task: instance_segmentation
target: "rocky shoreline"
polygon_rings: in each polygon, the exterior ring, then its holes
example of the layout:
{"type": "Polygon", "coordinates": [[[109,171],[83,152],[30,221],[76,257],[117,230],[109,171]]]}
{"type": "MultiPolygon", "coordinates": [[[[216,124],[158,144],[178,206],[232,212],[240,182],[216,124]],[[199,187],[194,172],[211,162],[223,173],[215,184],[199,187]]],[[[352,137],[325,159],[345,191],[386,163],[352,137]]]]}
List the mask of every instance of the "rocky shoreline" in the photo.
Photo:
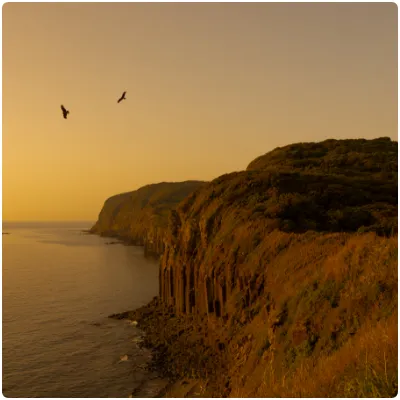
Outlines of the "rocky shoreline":
{"type": "MultiPolygon", "coordinates": [[[[226,379],[224,354],[215,343],[215,338],[208,338],[207,330],[204,323],[197,321],[191,316],[177,316],[171,308],[163,305],[156,296],[150,303],[136,310],[110,315],[109,318],[120,319],[129,319],[138,323],[137,327],[142,330],[145,334],[139,345],[152,350],[153,356],[148,370],[156,372],[164,379],[168,379],[168,384],[160,390],[157,397],[226,397],[229,393],[229,383],[226,379]]],[[[132,397],[136,397],[136,393],[132,393],[132,397]]]]}
{"type": "MultiPolygon", "coordinates": [[[[168,306],[161,302],[159,297],[154,297],[152,301],[138,309],[110,315],[109,318],[123,320],[136,321],[135,326],[144,332],[144,336],[136,343],[140,347],[144,347],[152,352],[152,358],[147,368],[159,382],[159,389],[154,393],[154,397],[198,398],[211,397],[227,397],[230,391],[225,368],[224,357],[218,345],[219,341],[213,337],[208,338],[208,328],[204,321],[198,321],[191,315],[176,315],[173,307],[168,306]]],[[[119,240],[115,242],[107,242],[106,245],[115,244],[122,244],[126,246],[138,246],[139,244],[128,238],[114,235],[101,234],[101,236],[119,240]]],[[[129,398],[143,397],[143,388],[141,386],[133,390],[129,398]]],[[[142,246],[144,250],[144,257],[152,258],[158,260],[161,255],[147,250],[142,246]]],[[[88,230],[86,234],[98,234],[88,230]]]]}

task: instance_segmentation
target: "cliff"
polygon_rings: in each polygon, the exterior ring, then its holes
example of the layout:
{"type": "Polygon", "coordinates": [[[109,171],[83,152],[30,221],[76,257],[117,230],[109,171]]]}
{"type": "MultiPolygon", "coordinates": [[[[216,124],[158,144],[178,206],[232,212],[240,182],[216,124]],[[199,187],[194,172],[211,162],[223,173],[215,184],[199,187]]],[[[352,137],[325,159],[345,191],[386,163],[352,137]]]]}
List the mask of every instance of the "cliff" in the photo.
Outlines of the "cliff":
{"type": "Polygon", "coordinates": [[[247,170],[221,176],[192,193],[171,212],[165,238],[160,273],[160,296],[162,301],[179,315],[187,315],[207,323],[207,340],[228,358],[229,378],[225,385],[234,397],[253,396],[338,396],[393,396],[397,390],[397,144],[384,137],[376,140],[329,140],[319,143],[301,143],[279,148],[251,162],[247,170]]]}
{"type": "Polygon", "coordinates": [[[135,319],[146,333],[144,344],[158,349],[154,359],[162,371],[181,381],[167,390],[169,397],[221,396],[244,397],[394,397],[397,393],[397,377],[398,217],[398,145],[386,137],[373,140],[328,140],[318,143],[300,143],[278,148],[252,161],[246,170],[224,175],[208,183],[193,182],[176,196],[173,186],[149,185],[134,192],[112,197],[105,204],[93,231],[130,239],[162,255],[160,269],[160,296],[147,306],[114,317],[135,319]]]}
{"type": "Polygon", "coordinates": [[[168,215],[171,209],[175,207],[179,202],[192,192],[204,185],[206,183],[199,181],[186,181],[184,182],[168,183],[166,182],[148,185],[134,191],[120,194],[113,196],[106,200],[95,225],[91,228],[90,232],[104,236],[115,237],[134,244],[144,246],[146,254],[160,255],[163,251],[163,236],[167,227],[168,215]]]}

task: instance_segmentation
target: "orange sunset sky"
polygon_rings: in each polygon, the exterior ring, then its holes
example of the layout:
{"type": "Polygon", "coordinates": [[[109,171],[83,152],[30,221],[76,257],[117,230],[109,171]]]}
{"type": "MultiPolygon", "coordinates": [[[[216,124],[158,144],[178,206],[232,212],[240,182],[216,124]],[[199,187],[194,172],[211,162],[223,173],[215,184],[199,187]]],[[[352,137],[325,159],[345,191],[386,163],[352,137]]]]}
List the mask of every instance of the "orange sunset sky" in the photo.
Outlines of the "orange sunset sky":
{"type": "Polygon", "coordinates": [[[244,169],[251,160],[277,147],[295,142],[318,141],[330,138],[372,138],[388,136],[397,141],[397,6],[393,3],[126,3],[8,3],[3,6],[3,143],[3,220],[95,220],[106,198],[151,183],[194,179],[210,180],[222,174],[244,169]],[[71,111],[66,121],[62,116],[61,104],[71,111]],[[126,90],[127,100],[117,104],[117,99],[126,90]]]}

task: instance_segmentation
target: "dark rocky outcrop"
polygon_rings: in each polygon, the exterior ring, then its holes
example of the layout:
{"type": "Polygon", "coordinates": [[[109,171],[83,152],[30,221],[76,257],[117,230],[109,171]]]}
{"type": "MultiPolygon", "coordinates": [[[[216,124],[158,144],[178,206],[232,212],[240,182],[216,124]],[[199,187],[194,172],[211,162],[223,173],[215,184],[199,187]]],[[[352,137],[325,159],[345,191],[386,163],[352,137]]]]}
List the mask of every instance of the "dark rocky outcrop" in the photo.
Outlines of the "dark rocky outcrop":
{"type": "MultiPolygon", "coordinates": [[[[179,312],[224,316],[226,312],[226,305],[235,288],[244,289],[247,270],[251,269],[252,275],[263,260],[254,260],[250,255],[270,238],[270,233],[276,230],[289,233],[321,232],[327,234],[331,232],[373,232],[383,235],[397,234],[397,143],[384,138],[375,140],[330,140],[320,143],[297,144],[274,150],[251,163],[247,171],[223,175],[189,196],[171,213],[160,274],[160,295],[168,305],[174,305],[179,312]],[[298,158],[302,160],[301,167],[296,167],[298,158]],[[311,162],[312,169],[305,168],[306,163],[311,162]],[[367,165],[367,172],[362,169],[362,162],[367,165]],[[342,159],[350,160],[351,153],[354,165],[342,159]],[[378,159],[386,162],[377,163],[378,159]]],[[[262,284],[253,276],[255,286],[262,284]]],[[[265,254],[266,261],[272,256],[265,254]]]]}

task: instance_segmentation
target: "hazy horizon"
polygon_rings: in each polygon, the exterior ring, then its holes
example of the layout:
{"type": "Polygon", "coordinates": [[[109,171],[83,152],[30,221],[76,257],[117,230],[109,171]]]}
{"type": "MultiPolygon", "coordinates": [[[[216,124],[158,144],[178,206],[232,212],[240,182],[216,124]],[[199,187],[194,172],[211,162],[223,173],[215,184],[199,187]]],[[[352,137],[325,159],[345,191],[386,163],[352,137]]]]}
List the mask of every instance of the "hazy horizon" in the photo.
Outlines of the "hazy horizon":
{"type": "Polygon", "coordinates": [[[211,180],[223,174],[244,169],[255,158],[277,147],[296,142],[321,141],[327,139],[397,137],[397,5],[391,3],[5,3],[3,11],[3,222],[52,222],[95,221],[106,199],[116,194],[131,191],[151,183],[193,180],[211,180]],[[66,120],[62,116],[61,103],[71,112],[66,120]],[[126,100],[116,104],[123,91],[127,91],[126,100]]]}

